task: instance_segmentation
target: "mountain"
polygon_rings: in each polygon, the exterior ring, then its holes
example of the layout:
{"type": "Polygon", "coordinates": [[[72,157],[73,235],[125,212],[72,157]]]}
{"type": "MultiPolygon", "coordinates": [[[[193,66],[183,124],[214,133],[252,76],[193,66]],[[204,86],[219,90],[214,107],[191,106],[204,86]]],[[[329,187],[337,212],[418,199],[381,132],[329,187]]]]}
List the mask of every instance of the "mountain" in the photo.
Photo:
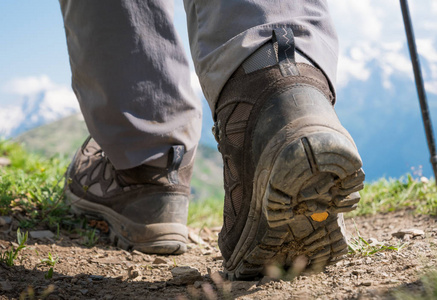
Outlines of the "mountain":
{"type": "MultiPolygon", "coordinates": [[[[409,172],[417,176],[424,176],[429,177],[433,176],[428,148],[415,84],[413,80],[412,71],[404,72],[394,69],[388,78],[381,61],[385,57],[370,59],[365,66],[369,76],[364,80],[351,79],[345,88],[338,89],[336,111],[343,124],[350,132],[356,143],[363,160],[367,180],[375,180],[383,176],[388,177],[399,177],[409,172]]],[[[434,123],[434,131],[436,130],[437,114],[437,94],[427,91],[430,113],[434,123]]],[[[426,58],[421,57],[423,65],[428,66],[426,58]]],[[[424,77],[429,71],[425,66],[424,77]]],[[[404,56],[407,50],[403,48],[404,56]]]]}
{"type": "Polygon", "coordinates": [[[28,95],[24,96],[20,104],[2,108],[0,108],[0,118],[2,121],[0,124],[0,136],[8,137],[15,137],[22,133],[32,129],[55,121],[79,112],[79,107],[77,101],[72,97],[72,93],[69,89],[63,88],[57,88],[44,91],[41,91],[33,95],[28,95]]]}

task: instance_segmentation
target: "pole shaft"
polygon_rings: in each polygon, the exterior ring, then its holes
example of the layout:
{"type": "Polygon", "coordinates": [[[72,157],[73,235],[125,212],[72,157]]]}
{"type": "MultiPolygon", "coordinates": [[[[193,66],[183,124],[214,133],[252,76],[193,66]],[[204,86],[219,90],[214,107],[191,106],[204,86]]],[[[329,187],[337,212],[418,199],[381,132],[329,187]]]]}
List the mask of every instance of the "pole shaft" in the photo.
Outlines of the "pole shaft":
{"type": "Polygon", "coordinates": [[[404,23],[413,69],[420,106],[429,150],[431,157],[431,164],[434,172],[434,176],[437,182],[437,157],[433,129],[430,116],[429,111],[423,80],[416,46],[415,39],[410,16],[407,0],[400,0],[401,7],[404,23]]]}

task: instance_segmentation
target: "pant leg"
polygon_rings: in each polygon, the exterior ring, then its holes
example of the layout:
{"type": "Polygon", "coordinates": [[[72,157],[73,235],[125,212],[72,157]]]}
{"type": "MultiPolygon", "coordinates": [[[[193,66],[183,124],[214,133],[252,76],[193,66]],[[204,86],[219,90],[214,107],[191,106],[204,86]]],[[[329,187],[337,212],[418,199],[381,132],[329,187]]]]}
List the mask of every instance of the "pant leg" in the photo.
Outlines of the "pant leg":
{"type": "Polygon", "coordinates": [[[152,165],[165,166],[167,161],[166,154],[172,145],[185,145],[187,150],[194,149],[200,137],[201,121],[201,104],[191,88],[188,63],[181,44],[173,25],[173,1],[151,0],[147,1],[135,0],[60,0],[63,15],[72,72],[72,87],[76,94],[89,131],[111,160],[117,169],[127,169],[146,163],[152,165]]]}
{"type": "Polygon", "coordinates": [[[330,17],[326,0],[263,0],[259,1],[245,0],[184,0],[185,8],[187,15],[191,52],[196,70],[204,93],[213,112],[221,90],[228,79],[244,60],[257,49],[272,37],[272,27],[291,27],[295,36],[296,49],[309,59],[325,73],[333,87],[335,83],[338,53],[337,36],[330,17]]]}

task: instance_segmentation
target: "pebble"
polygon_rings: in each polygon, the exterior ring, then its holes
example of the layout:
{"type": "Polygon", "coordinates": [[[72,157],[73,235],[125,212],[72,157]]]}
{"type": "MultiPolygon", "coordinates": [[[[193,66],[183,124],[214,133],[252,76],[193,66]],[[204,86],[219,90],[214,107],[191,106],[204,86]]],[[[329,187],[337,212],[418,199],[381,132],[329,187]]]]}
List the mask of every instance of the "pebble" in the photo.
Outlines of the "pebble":
{"type": "Polygon", "coordinates": [[[202,277],[199,271],[195,268],[184,266],[182,267],[176,267],[171,270],[172,275],[173,277],[172,284],[177,285],[186,285],[193,284],[197,281],[203,280],[202,279],[202,277]]]}
{"type": "Polygon", "coordinates": [[[273,281],[274,279],[268,276],[264,276],[258,283],[257,286],[258,284],[258,286],[267,284],[273,281]]]}
{"type": "Polygon", "coordinates": [[[10,224],[12,222],[12,218],[8,216],[0,216],[0,226],[5,226],[3,225],[10,224]]]}
{"type": "Polygon", "coordinates": [[[90,275],[89,278],[93,281],[100,281],[104,279],[104,276],[98,275],[90,275]]]}
{"type": "Polygon", "coordinates": [[[193,242],[200,245],[205,245],[206,243],[200,236],[195,233],[191,231],[190,231],[188,235],[189,239],[193,242]]]}
{"type": "Polygon", "coordinates": [[[88,289],[80,289],[79,291],[84,295],[86,295],[88,293],[88,289]]]}
{"type": "Polygon", "coordinates": [[[4,281],[0,281],[0,290],[4,291],[8,291],[12,290],[12,286],[8,280],[4,281]]]}
{"type": "Polygon", "coordinates": [[[156,257],[154,261],[153,260],[152,264],[167,264],[169,263],[165,260],[159,257],[156,257]]]}
{"type": "Polygon", "coordinates": [[[129,266],[128,273],[128,278],[130,279],[134,279],[140,276],[141,274],[140,270],[133,266],[131,266],[130,268],[129,266]]]}
{"type": "Polygon", "coordinates": [[[5,157],[0,157],[0,167],[3,167],[11,165],[11,160],[5,157]]]}
{"type": "Polygon", "coordinates": [[[240,290],[248,291],[252,290],[256,287],[257,283],[256,281],[235,281],[231,282],[231,291],[234,292],[240,290]]]}
{"type": "Polygon", "coordinates": [[[418,236],[422,236],[425,234],[423,230],[415,228],[411,228],[407,229],[402,229],[394,233],[392,233],[392,237],[393,236],[400,238],[404,238],[405,235],[411,235],[414,237],[418,236]]]}
{"type": "Polygon", "coordinates": [[[40,231],[30,231],[29,234],[30,237],[36,239],[42,239],[46,238],[50,239],[55,237],[55,234],[52,232],[48,230],[44,230],[40,231]]]}
{"type": "Polygon", "coordinates": [[[213,257],[213,261],[223,260],[223,256],[220,254],[217,255],[213,257]]]}

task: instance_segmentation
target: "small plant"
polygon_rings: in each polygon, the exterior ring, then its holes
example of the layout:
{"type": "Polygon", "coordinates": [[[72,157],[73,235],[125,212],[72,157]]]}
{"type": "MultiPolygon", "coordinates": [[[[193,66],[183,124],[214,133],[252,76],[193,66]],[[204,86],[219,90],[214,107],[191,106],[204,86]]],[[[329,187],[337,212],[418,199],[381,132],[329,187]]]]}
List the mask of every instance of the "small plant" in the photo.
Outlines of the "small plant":
{"type": "Polygon", "coordinates": [[[50,251],[48,254],[48,258],[44,258],[40,260],[41,264],[44,264],[51,267],[49,269],[47,273],[47,274],[44,275],[45,279],[51,279],[53,276],[53,268],[57,263],[59,261],[59,257],[57,255],[55,259],[54,256],[53,256],[50,251]]]}
{"type": "Polygon", "coordinates": [[[53,276],[53,267],[52,267],[48,270],[47,274],[44,275],[44,278],[47,279],[51,279],[53,276]]]}
{"type": "Polygon", "coordinates": [[[92,229],[94,230],[86,230],[85,233],[81,233],[81,234],[84,238],[84,240],[83,245],[90,248],[96,245],[97,241],[99,240],[99,236],[97,233],[96,229],[92,229]]]}
{"type": "Polygon", "coordinates": [[[41,259],[41,264],[46,264],[46,265],[54,267],[59,260],[59,258],[57,255],[55,259],[54,257],[51,253],[50,251],[48,254],[48,258],[41,259]]]}
{"type": "Polygon", "coordinates": [[[382,178],[374,182],[366,183],[363,190],[360,191],[361,199],[357,209],[344,215],[347,217],[351,217],[359,215],[369,215],[405,209],[413,210],[416,213],[433,215],[437,215],[437,187],[434,179],[428,179],[423,177],[415,179],[412,175],[408,174],[398,179],[390,179],[382,178]]]}
{"type": "Polygon", "coordinates": [[[356,233],[357,231],[357,236],[350,239],[348,245],[350,255],[351,254],[360,254],[363,256],[368,256],[383,251],[399,251],[409,243],[400,244],[399,246],[389,246],[382,244],[378,243],[374,244],[369,242],[361,236],[354,221],[356,233]]]}
{"type": "Polygon", "coordinates": [[[28,238],[28,234],[27,230],[25,234],[21,233],[20,228],[18,228],[17,231],[17,238],[18,246],[15,250],[13,245],[11,249],[4,252],[0,254],[0,262],[6,263],[7,266],[13,266],[14,264],[15,258],[16,260],[20,251],[26,248],[25,244],[28,238]]]}

